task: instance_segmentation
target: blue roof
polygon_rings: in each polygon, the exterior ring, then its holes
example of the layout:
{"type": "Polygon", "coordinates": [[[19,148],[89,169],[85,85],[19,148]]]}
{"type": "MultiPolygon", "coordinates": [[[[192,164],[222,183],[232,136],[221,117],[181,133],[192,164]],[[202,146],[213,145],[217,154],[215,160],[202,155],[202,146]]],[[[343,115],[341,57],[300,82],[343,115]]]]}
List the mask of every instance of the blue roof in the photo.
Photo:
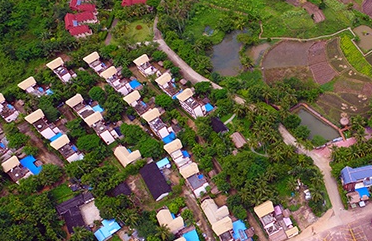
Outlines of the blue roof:
{"type": "Polygon", "coordinates": [[[93,111],[96,112],[100,112],[100,113],[104,111],[104,109],[99,105],[95,105],[97,106],[92,107],[93,111]]]}
{"type": "Polygon", "coordinates": [[[139,87],[140,85],[141,87],[141,83],[140,83],[136,80],[132,80],[134,81],[129,82],[129,84],[131,87],[131,88],[135,89],[139,87]]]}
{"type": "Polygon", "coordinates": [[[366,196],[370,197],[370,194],[367,187],[363,187],[363,188],[354,189],[359,193],[360,198],[364,197],[362,196],[366,196]]]}
{"type": "Polygon", "coordinates": [[[42,87],[38,87],[38,89],[40,92],[44,92],[44,89],[42,87]]]}
{"type": "Polygon", "coordinates": [[[204,104],[206,105],[204,106],[207,112],[209,112],[213,110],[214,108],[210,103],[206,103],[208,104],[204,104]]]}
{"type": "Polygon", "coordinates": [[[51,95],[55,93],[50,89],[47,89],[46,92],[47,95],[51,95]]]}
{"type": "Polygon", "coordinates": [[[190,157],[189,153],[185,150],[182,150],[182,153],[184,157],[190,157]]]}
{"type": "Polygon", "coordinates": [[[114,220],[116,219],[112,219],[110,220],[104,220],[101,222],[103,226],[94,233],[95,237],[100,241],[106,240],[106,239],[110,237],[119,230],[121,229],[120,225],[114,220]]]}
{"type": "Polygon", "coordinates": [[[247,229],[245,225],[241,220],[236,220],[238,221],[233,222],[233,234],[234,240],[247,240],[248,238],[245,232],[246,228],[247,229]]]}
{"type": "Polygon", "coordinates": [[[10,104],[7,104],[7,107],[11,110],[15,108],[10,104]]]}
{"type": "Polygon", "coordinates": [[[199,241],[199,238],[197,233],[195,229],[191,231],[184,234],[183,233],[183,237],[187,240],[185,241],[199,241]]]}
{"type": "Polygon", "coordinates": [[[73,151],[77,152],[78,150],[76,146],[74,145],[71,146],[71,147],[73,151]]]}
{"type": "Polygon", "coordinates": [[[4,149],[7,147],[4,145],[4,144],[0,142],[0,147],[4,149]]]}
{"type": "Polygon", "coordinates": [[[167,144],[171,142],[176,139],[176,135],[172,132],[167,136],[162,139],[162,141],[166,144],[167,144]]]}
{"type": "Polygon", "coordinates": [[[165,166],[169,164],[170,163],[167,157],[165,158],[164,158],[161,160],[157,162],[156,163],[157,167],[160,169],[165,166]]]}
{"type": "Polygon", "coordinates": [[[20,160],[21,165],[29,169],[32,174],[36,175],[40,173],[42,169],[42,166],[37,167],[34,163],[37,160],[32,156],[30,155],[20,160]]]}
{"type": "Polygon", "coordinates": [[[49,139],[51,142],[55,141],[56,140],[63,135],[61,134],[63,133],[58,132],[60,133],[58,133],[49,139]]]}
{"type": "Polygon", "coordinates": [[[369,165],[365,166],[356,168],[352,168],[347,166],[341,170],[341,177],[343,180],[343,184],[347,184],[356,182],[361,181],[366,178],[372,177],[372,165],[369,165]]]}
{"type": "Polygon", "coordinates": [[[177,97],[178,94],[179,96],[180,92],[181,94],[183,90],[182,89],[172,97],[172,99],[176,99],[177,97]]]}

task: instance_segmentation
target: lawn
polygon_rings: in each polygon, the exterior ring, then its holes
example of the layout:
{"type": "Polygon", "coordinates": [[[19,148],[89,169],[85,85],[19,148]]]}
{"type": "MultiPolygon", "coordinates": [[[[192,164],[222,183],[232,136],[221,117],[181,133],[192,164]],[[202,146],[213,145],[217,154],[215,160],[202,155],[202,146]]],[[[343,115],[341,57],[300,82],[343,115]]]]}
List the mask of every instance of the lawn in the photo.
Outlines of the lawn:
{"type": "Polygon", "coordinates": [[[74,197],[74,193],[72,191],[67,185],[66,183],[65,183],[51,190],[50,193],[52,196],[54,200],[56,200],[57,203],[61,203],[74,197]]]}
{"type": "Polygon", "coordinates": [[[150,26],[142,21],[143,20],[139,20],[131,23],[127,26],[126,34],[127,34],[129,39],[133,40],[134,42],[138,42],[151,41],[153,33],[152,32],[151,26],[150,26]]]}
{"type": "Polygon", "coordinates": [[[229,119],[229,117],[230,119],[233,114],[231,113],[229,114],[228,114],[224,116],[223,115],[220,119],[223,123],[229,119]]]}
{"type": "Polygon", "coordinates": [[[224,39],[225,33],[220,31],[216,29],[218,25],[218,20],[224,16],[228,12],[221,10],[217,9],[208,7],[204,5],[200,5],[197,9],[194,17],[190,20],[186,26],[185,32],[186,34],[191,33],[197,39],[203,36],[206,27],[210,26],[211,32],[213,29],[213,33],[208,37],[212,40],[213,44],[218,44],[224,39]]]}

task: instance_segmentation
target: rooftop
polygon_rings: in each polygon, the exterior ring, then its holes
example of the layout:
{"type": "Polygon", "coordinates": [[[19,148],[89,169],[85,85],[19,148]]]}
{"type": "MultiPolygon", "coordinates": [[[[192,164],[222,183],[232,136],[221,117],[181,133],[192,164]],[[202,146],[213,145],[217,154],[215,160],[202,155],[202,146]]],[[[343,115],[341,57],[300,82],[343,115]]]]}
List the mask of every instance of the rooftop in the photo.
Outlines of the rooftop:
{"type": "Polygon", "coordinates": [[[263,203],[258,206],[254,207],[254,211],[259,218],[264,217],[266,215],[274,212],[274,207],[272,201],[269,200],[263,203]]]}
{"type": "Polygon", "coordinates": [[[356,168],[352,168],[347,166],[341,170],[341,178],[343,182],[343,184],[355,183],[356,182],[361,181],[366,178],[372,178],[372,165],[369,165],[365,166],[356,168]]]}
{"type": "Polygon", "coordinates": [[[193,189],[194,190],[195,190],[200,187],[202,187],[206,182],[207,184],[207,181],[204,176],[205,175],[201,175],[195,174],[187,178],[188,183],[190,184],[193,189]]]}
{"type": "Polygon", "coordinates": [[[144,166],[140,171],[140,173],[148,188],[154,199],[157,200],[163,195],[168,193],[172,191],[170,187],[166,181],[163,175],[160,171],[157,166],[154,162],[153,162],[144,166]]]}
{"type": "Polygon", "coordinates": [[[213,131],[214,131],[218,133],[223,133],[229,131],[229,130],[219,118],[213,117],[211,119],[211,123],[213,131]]]}
{"type": "Polygon", "coordinates": [[[126,182],[125,181],[121,183],[114,188],[108,191],[107,193],[109,196],[116,197],[122,194],[125,195],[130,195],[132,193],[131,190],[126,182]]]}

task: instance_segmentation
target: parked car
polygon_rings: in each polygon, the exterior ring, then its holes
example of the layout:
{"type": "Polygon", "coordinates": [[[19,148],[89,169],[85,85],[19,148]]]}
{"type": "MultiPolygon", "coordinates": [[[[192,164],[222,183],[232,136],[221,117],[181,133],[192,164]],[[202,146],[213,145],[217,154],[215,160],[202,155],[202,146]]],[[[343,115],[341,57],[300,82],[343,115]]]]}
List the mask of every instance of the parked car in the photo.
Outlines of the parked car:
{"type": "Polygon", "coordinates": [[[311,198],[311,194],[309,190],[310,189],[306,189],[305,191],[304,189],[305,199],[306,200],[310,200],[311,198]]]}

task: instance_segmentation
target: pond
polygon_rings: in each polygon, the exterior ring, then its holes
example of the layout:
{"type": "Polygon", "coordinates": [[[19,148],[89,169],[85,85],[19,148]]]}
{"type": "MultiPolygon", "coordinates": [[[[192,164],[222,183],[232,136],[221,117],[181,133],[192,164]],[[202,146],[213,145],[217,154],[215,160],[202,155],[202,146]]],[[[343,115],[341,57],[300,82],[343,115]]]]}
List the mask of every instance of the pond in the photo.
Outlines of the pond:
{"type": "Polygon", "coordinates": [[[326,124],[313,115],[305,109],[301,108],[296,112],[301,119],[301,125],[307,126],[310,131],[310,133],[309,138],[312,139],[315,135],[319,135],[326,139],[327,140],[332,140],[340,136],[337,130],[326,124]]]}
{"type": "Polygon", "coordinates": [[[218,73],[224,76],[234,76],[239,74],[239,72],[242,68],[239,57],[239,51],[242,45],[242,44],[237,41],[237,35],[241,33],[241,31],[233,31],[225,36],[222,42],[217,45],[213,46],[213,51],[211,55],[211,59],[213,66],[213,71],[218,73]]]}

